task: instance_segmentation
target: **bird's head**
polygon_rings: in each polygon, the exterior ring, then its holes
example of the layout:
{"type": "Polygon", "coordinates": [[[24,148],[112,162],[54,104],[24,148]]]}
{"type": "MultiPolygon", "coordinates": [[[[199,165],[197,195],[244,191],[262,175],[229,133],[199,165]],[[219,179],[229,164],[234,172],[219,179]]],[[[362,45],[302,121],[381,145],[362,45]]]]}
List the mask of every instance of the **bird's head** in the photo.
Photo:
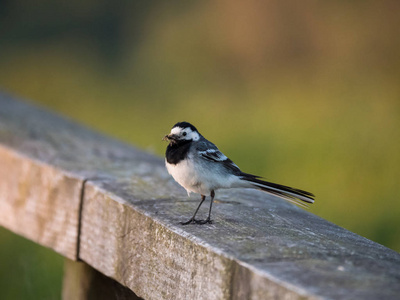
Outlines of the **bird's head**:
{"type": "Polygon", "coordinates": [[[172,128],[170,134],[164,136],[163,140],[166,140],[173,144],[178,144],[184,142],[193,141],[197,141],[200,139],[200,135],[196,128],[194,126],[187,122],[177,122],[172,128]]]}

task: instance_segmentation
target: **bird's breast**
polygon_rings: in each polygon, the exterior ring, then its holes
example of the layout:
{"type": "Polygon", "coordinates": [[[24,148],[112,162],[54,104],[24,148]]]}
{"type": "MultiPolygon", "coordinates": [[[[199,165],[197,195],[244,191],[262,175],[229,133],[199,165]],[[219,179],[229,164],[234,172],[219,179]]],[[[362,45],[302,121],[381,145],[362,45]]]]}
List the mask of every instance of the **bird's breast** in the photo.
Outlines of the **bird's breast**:
{"type": "Polygon", "coordinates": [[[174,179],[178,183],[183,187],[189,192],[199,193],[201,194],[205,194],[209,192],[208,190],[204,188],[203,182],[199,177],[197,173],[190,160],[182,160],[176,164],[170,164],[166,159],[166,167],[169,173],[174,179]]]}

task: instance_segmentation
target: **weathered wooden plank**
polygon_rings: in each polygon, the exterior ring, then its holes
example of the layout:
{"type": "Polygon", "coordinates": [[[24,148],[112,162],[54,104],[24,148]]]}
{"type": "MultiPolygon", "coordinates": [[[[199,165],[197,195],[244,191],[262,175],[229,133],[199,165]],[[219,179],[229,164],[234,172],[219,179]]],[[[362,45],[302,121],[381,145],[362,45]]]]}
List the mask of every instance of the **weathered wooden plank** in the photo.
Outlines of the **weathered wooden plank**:
{"type": "Polygon", "coordinates": [[[185,194],[170,188],[156,165],[140,183],[130,184],[131,178],[86,183],[82,220],[81,257],[102,272],[134,290],[137,295],[147,299],[295,299],[304,298],[358,299],[395,298],[400,291],[400,254],[337,226],[290,204],[269,197],[256,191],[232,191],[220,192],[214,213],[215,223],[211,225],[182,227],[178,222],[190,215],[198,200],[186,200],[185,194]]]}
{"type": "Polygon", "coordinates": [[[59,137],[65,135],[66,122],[55,116],[37,108],[17,101],[5,94],[0,94],[0,224],[5,227],[40,244],[51,248],[69,258],[76,259],[77,255],[78,226],[80,203],[80,198],[83,176],[61,167],[57,160],[66,155],[68,151],[59,137]]]}
{"type": "Polygon", "coordinates": [[[131,161],[144,160],[150,156],[124,144],[112,140],[47,111],[32,105],[18,101],[9,95],[0,92],[0,225],[54,250],[71,259],[77,259],[77,254],[79,225],[80,199],[84,179],[108,176],[108,172],[114,168],[116,173],[124,161],[131,161]]]}
{"type": "Polygon", "coordinates": [[[8,148],[0,146],[0,225],[5,227],[40,244],[51,248],[69,258],[76,259],[77,253],[78,228],[80,195],[82,184],[81,180],[66,173],[61,170],[26,157],[8,148]]]}
{"type": "MultiPolygon", "coordinates": [[[[186,194],[167,174],[162,159],[147,154],[103,136],[35,107],[12,100],[8,95],[0,95],[0,143],[5,154],[2,163],[16,160],[14,171],[8,164],[1,173],[0,181],[7,182],[7,173],[32,186],[12,187],[14,183],[5,183],[1,186],[0,201],[10,214],[17,214],[23,220],[26,209],[17,210],[14,205],[28,198],[37,199],[30,204],[34,215],[45,208],[36,208],[55,204],[57,196],[49,196],[41,189],[75,191],[67,197],[60,192],[60,199],[73,202],[59,209],[76,211],[80,196],[78,187],[87,179],[83,195],[81,226],[75,216],[71,231],[80,232],[79,242],[68,242],[68,249],[79,248],[78,256],[97,270],[130,288],[139,296],[148,299],[262,299],[271,298],[288,299],[311,298],[345,299],[389,299],[397,297],[400,292],[400,254],[341,228],[290,204],[257,191],[241,190],[218,192],[213,212],[214,224],[199,226],[182,226],[178,223],[191,215],[198,202],[197,196],[189,200],[186,194]],[[75,184],[73,190],[67,187],[70,180],[75,184]],[[45,175],[36,176],[38,167],[45,175]]],[[[0,212],[0,223],[30,237],[30,229],[14,218],[0,212]]],[[[66,218],[55,217],[64,220],[50,236],[63,235],[62,223],[68,224],[66,218]]],[[[50,217],[60,208],[56,206],[44,214],[50,217]]],[[[40,243],[45,242],[33,234],[33,239],[40,243]]],[[[206,207],[199,214],[206,214],[206,207]]],[[[48,221],[41,215],[40,220],[48,221]]],[[[48,231],[50,226],[42,226],[48,231]]]]}
{"type": "MultiPolygon", "coordinates": [[[[241,223],[226,225],[227,220],[217,217],[215,225],[210,226],[182,228],[177,222],[183,218],[180,213],[173,212],[174,208],[189,215],[194,202],[185,202],[181,196],[177,202],[167,198],[134,200],[130,203],[123,199],[115,196],[114,192],[107,191],[93,183],[89,182],[86,188],[82,224],[81,249],[80,255],[83,260],[96,267],[103,273],[113,278],[134,290],[137,295],[147,299],[298,299],[308,294],[304,291],[288,288],[277,280],[271,279],[250,268],[219,246],[225,246],[222,240],[230,235],[237,237],[234,232],[241,223]],[[216,239],[209,245],[206,237],[216,233],[216,239]],[[130,209],[132,202],[138,204],[135,210],[130,209]],[[224,236],[220,234],[227,230],[224,236]],[[219,225],[223,228],[218,230],[219,225]]],[[[152,190],[138,188],[135,192],[152,194],[152,190]]],[[[245,254],[251,257],[254,253],[249,252],[245,254]]]]}

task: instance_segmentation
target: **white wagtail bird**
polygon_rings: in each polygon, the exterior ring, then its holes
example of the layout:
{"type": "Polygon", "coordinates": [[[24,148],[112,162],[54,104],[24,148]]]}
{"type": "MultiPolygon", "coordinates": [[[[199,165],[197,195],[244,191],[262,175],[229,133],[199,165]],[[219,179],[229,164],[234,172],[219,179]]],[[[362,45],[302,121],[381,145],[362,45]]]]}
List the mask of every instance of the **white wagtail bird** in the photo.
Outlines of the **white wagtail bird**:
{"type": "Polygon", "coordinates": [[[191,218],[186,222],[182,222],[183,225],[192,223],[199,224],[211,223],[211,212],[216,189],[239,188],[255,188],[303,206],[302,201],[308,203],[313,203],[315,196],[311,193],[298,189],[278,184],[265,181],[260,179],[262,177],[242,172],[236,164],[221,152],[214,144],[203,137],[194,126],[187,122],[178,122],[172,128],[170,134],[166,135],[163,139],[169,141],[166,151],[166,167],[169,173],[180,185],[186,189],[188,195],[192,192],[201,194],[201,201],[191,218]],[[196,220],[195,217],[200,207],[208,195],[212,198],[211,199],[208,216],[206,220],[196,220]]]}

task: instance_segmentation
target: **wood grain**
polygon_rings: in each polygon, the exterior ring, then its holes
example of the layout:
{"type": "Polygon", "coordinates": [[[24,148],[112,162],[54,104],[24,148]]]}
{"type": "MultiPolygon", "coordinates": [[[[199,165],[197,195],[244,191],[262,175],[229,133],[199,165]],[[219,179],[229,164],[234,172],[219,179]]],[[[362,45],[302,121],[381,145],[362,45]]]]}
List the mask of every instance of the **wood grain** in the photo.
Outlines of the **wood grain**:
{"type": "Polygon", "coordinates": [[[79,205],[82,183],[80,179],[72,177],[61,170],[20,155],[0,145],[0,224],[5,227],[40,244],[50,248],[67,257],[73,259],[77,259],[77,241],[79,205]]]}

